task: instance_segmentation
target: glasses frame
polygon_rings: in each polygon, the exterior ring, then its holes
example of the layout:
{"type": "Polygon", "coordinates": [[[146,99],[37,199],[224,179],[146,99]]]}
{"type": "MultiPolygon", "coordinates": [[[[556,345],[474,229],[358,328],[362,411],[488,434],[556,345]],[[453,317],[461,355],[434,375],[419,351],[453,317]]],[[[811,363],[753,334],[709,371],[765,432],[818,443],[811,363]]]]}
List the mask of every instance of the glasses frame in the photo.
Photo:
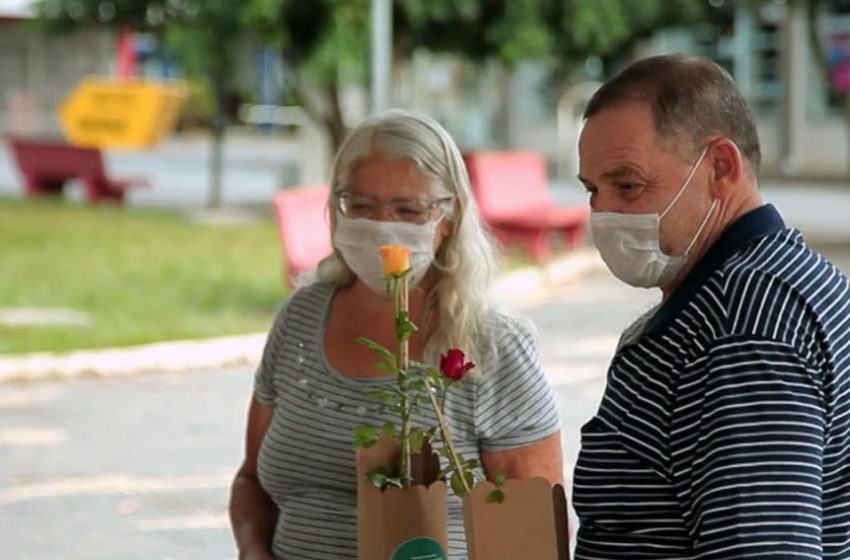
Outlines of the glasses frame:
{"type": "Polygon", "coordinates": [[[442,197],[433,200],[429,200],[414,198],[410,199],[400,198],[396,198],[386,202],[382,202],[372,196],[348,191],[341,191],[336,194],[336,206],[343,216],[355,219],[372,219],[381,209],[385,209],[393,221],[404,223],[423,224],[428,222],[433,216],[433,212],[442,205],[454,200],[453,196],[442,197]],[[362,218],[349,216],[347,212],[343,209],[344,201],[353,197],[362,197],[375,203],[374,209],[370,215],[362,218]],[[393,206],[404,202],[408,203],[413,202],[423,205],[425,218],[421,221],[411,221],[399,218],[396,214],[393,206]]]}

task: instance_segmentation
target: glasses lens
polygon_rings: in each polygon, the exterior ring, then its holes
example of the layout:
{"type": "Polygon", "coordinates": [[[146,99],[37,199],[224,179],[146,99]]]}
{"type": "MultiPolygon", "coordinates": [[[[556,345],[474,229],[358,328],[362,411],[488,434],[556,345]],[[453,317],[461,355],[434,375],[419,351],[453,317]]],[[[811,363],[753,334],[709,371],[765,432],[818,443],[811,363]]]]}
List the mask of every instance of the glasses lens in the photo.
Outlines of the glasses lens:
{"type": "Polygon", "coordinates": [[[394,218],[399,221],[414,223],[423,223],[428,220],[430,213],[431,207],[423,202],[416,200],[398,200],[391,203],[391,210],[394,218]]]}
{"type": "Polygon", "coordinates": [[[371,216],[375,213],[377,206],[377,202],[369,197],[362,195],[342,194],[339,198],[339,208],[344,216],[354,218],[366,218],[371,216]]]}

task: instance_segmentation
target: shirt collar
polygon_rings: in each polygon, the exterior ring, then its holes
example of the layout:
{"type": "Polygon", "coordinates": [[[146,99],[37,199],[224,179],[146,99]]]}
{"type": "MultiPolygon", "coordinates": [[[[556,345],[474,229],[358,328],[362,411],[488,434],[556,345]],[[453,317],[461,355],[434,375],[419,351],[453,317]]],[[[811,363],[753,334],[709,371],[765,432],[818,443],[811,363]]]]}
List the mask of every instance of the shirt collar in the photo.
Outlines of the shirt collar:
{"type": "Polygon", "coordinates": [[[680,313],[711,274],[718,270],[732,255],[758,239],[785,229],[785,223],[773,204],[767,204],[748,212],[740,217],[727,228],[648,322],[643,332],[645,334],[656,334],[666,329],[680,313]]]}

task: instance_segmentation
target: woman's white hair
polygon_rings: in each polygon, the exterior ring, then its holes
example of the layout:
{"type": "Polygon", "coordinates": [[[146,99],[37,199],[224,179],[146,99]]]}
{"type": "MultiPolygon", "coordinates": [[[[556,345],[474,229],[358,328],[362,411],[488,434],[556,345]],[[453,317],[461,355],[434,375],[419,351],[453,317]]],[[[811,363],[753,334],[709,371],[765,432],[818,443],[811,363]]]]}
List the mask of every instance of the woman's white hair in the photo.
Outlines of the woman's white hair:
{"type": "MultiPolygon", "coordinates": [[[[404,110],[392,110],[366,120],[353,130],[341,146],[333,163],[329,204],[331,234],[336,227],[337,195],[346,188],[349,174],[361,157],[376,152],[413,160],[423,175],[434,179],[434,198],[449,196],[455,201],[445,215],[452,223],[452,231],[437,250],[434,262],[436,281],[426,299],[425,322],[435,317],[439,320],[426,344],[423,358],[428,363],[436,363],[440,354],[449,348],[461,348],[472,360],[480,360],[495,349],[493,317],[489,294],[496,265],[493,244],[484,229],[471,190],[468,175],[459,149],[445,129],[434,120],[422,114],[404,110]]],[[[340,253],[336,250],[320,263],[315,278],[339,286],[350,285],[356,276],[345,263],[340,253]]]]}

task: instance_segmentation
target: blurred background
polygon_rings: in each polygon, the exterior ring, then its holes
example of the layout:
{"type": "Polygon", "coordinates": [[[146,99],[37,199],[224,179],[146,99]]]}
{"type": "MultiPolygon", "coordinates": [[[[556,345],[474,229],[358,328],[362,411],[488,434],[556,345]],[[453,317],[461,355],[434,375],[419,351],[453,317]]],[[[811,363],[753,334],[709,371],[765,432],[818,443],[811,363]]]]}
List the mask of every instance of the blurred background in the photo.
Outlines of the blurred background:
{"type": "MultiPolygon", "coordinates": [[[[711,57],[730,71],[755,112],[764,153],[761,180],[765,197],[846,273],[850,265],[850,0],[0,0],[0,497],[0,555],[4,558],[235,558],[224,514],[229,481],[239,461],[252,372],[275,309],[291,289],[294,275],[328,248],[322,211],[309,201],[326,186],[330,159],[348,129],[370,114],[395,106],[422,110],[444,124],[466,154],[526,155],[543,204],[576,210],[572,228],[583,229],[584,194],[577,181],[576,143],[583,106],[601,82],[637,57],[677,51],[711,57]]],[[[561,405],[568,469],[578,449],[578,429],[595,410],[618,333],[657,298],[656,293],[624,287],[611,278],[581,235],[540,248],[507,242],[497,297],[536,321],[541,355],[561,405]]],[[[501,195],[474,184],[482,209],[501,195]]]]}

